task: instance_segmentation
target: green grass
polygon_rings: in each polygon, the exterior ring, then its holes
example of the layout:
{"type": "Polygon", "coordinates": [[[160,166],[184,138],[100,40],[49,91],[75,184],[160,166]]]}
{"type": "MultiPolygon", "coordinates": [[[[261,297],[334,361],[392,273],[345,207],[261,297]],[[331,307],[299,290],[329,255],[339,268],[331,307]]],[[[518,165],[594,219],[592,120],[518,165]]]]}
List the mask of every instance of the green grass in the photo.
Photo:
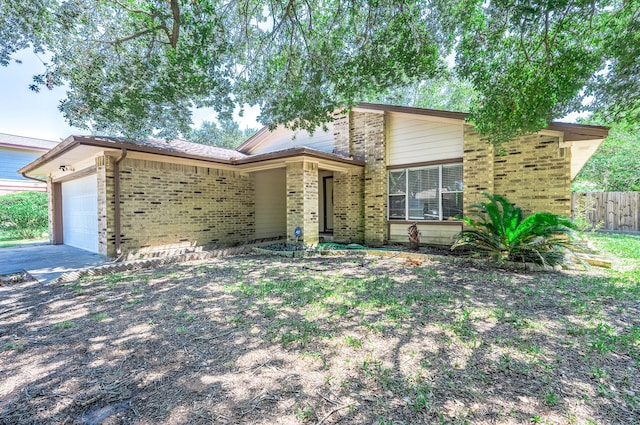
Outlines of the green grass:
{"type": "Polygon", "coordinates": [[[12,239],[0,237],[0,248],[6,248],[22,246],[24,245],[43,244],[48,242],[48,239],[12,239]]]}
{"type": "Polygon", "coordinates": [[[640,260],[640,235],[636,235],[612,233],[586,233],[588,238],[599,251],[620,258],[636,260],[640,260]]]}
{"type": "Polygon", "coordinates": [[[2,347],[2,348],[4,351],[15,350],[21,350],[23,347],[24,346],[20,344],[10,343],[5,343],[2,347]]]}
{"type": "Polygon", "coordinates": [[[108,316],[106,313],[102,312],[101,313],[97,313],[92,316],[91,315],[91,320],[98,322],[103,320],[107,318],[108,316]]]}
{"type": "Polygon", "coordinates": [[[74,322],[70,320],[66,320],[64,321],[53,324],[53,329],[55,330],[59,330],[71,328],[74,326],[74,322]]]}

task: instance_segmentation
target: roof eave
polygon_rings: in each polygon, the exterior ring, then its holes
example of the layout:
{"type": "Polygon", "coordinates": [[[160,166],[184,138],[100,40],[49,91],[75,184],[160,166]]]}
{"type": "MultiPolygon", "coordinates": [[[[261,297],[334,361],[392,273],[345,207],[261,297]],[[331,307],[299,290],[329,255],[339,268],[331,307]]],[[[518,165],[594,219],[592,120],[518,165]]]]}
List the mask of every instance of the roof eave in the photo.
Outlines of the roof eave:
{"type": "Polygon", "coordinates": [[[110,140],[84,136],[70,136],[57,146],[37,159],[18,170],[20,174],[27,174],[32,170],[48,162],[57,158],[67,152],[80,145],[117,149],[127,149],[128,151],[155,154],[171,157],[203,161],[225,165],[232,165],[232,161],[227,159],[217,158],[165,150],[148,146],[125,143],[110,140]]]}
{"type": "Polygon", "coordinates": [[[364,161],[357,159],[319,151],[305,147],[300,147],[252,156],[239,159],[233,161],[233,165],[242,165],[249,164],[276,159],[285,159],[294,157],[303,156],[325,160],[329,160],[359,167],[363,167],[365,165],[364,161]]]}

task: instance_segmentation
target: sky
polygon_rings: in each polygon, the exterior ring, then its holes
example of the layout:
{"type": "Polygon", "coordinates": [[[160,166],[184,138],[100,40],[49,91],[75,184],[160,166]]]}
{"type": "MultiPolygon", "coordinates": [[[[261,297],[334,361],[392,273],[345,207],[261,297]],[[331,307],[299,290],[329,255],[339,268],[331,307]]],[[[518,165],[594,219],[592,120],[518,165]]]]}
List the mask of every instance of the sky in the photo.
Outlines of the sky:
{"type": "MultiPolygon", "coordinates": [[[[32,82],[32,76],[43,71],[43,64],[40,58],[30,51],[24,50],[14,57],[23,61],[20,63],[12,63],[6,67],[0,66],[0,133],[60,141],[71,135],[88,134],[87,130],[81,130],[68,125],[58,107],[59,103],[65,96],[65,87],[59,87],[49,90],[43,87],[39,93],[32,92],[28,87],[32,82]]],[[[248,128],[262,128],[261,124],[257,123],[256,119],[259,114],[259,109],[254,107],[245,109],[244,117],[235,117],[241,129],[248,128]]],[[[216,116],[209,110],[194,110],[193,121],[198,125],[204,120],[213,120],[216,116]]]]}

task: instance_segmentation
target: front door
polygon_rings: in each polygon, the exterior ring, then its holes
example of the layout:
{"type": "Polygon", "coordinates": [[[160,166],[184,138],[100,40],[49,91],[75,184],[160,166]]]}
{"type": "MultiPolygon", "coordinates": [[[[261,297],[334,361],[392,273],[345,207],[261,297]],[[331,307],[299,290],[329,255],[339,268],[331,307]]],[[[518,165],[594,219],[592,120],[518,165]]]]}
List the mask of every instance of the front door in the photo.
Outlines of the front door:
{"type": "Polygon", "coordinates": [[[324,232],[332,232],[334,227],[333,222],[333,176],[323,177],[324,203],[324,232]]]}

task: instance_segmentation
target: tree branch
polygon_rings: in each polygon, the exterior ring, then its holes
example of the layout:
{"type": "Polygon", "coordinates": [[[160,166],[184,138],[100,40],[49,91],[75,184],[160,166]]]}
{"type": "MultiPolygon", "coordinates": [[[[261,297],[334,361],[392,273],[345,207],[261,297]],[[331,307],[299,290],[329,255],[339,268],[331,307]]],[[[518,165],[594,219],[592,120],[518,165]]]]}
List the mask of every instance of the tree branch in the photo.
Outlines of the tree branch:
{"type": "Polygon", "coordinates": [[[157,26],[149,29],[143,30],[128,36],[118,39],[111,41],[105,41],[104,43],[115,45],[119,45],[126,42],[131,40],[156,31],[157,30],[164,28],[164,26],[162,25],[157,25],[157,26]]]}
{"type": "Polygon", "coordinates": [[[173,19],[172,34],[171,32],[170,41],[171,45],[175,50],[177,47],[179,37],[180,23],[180,10],[178,0],[170,0],[170,3],[173,19]]]}

